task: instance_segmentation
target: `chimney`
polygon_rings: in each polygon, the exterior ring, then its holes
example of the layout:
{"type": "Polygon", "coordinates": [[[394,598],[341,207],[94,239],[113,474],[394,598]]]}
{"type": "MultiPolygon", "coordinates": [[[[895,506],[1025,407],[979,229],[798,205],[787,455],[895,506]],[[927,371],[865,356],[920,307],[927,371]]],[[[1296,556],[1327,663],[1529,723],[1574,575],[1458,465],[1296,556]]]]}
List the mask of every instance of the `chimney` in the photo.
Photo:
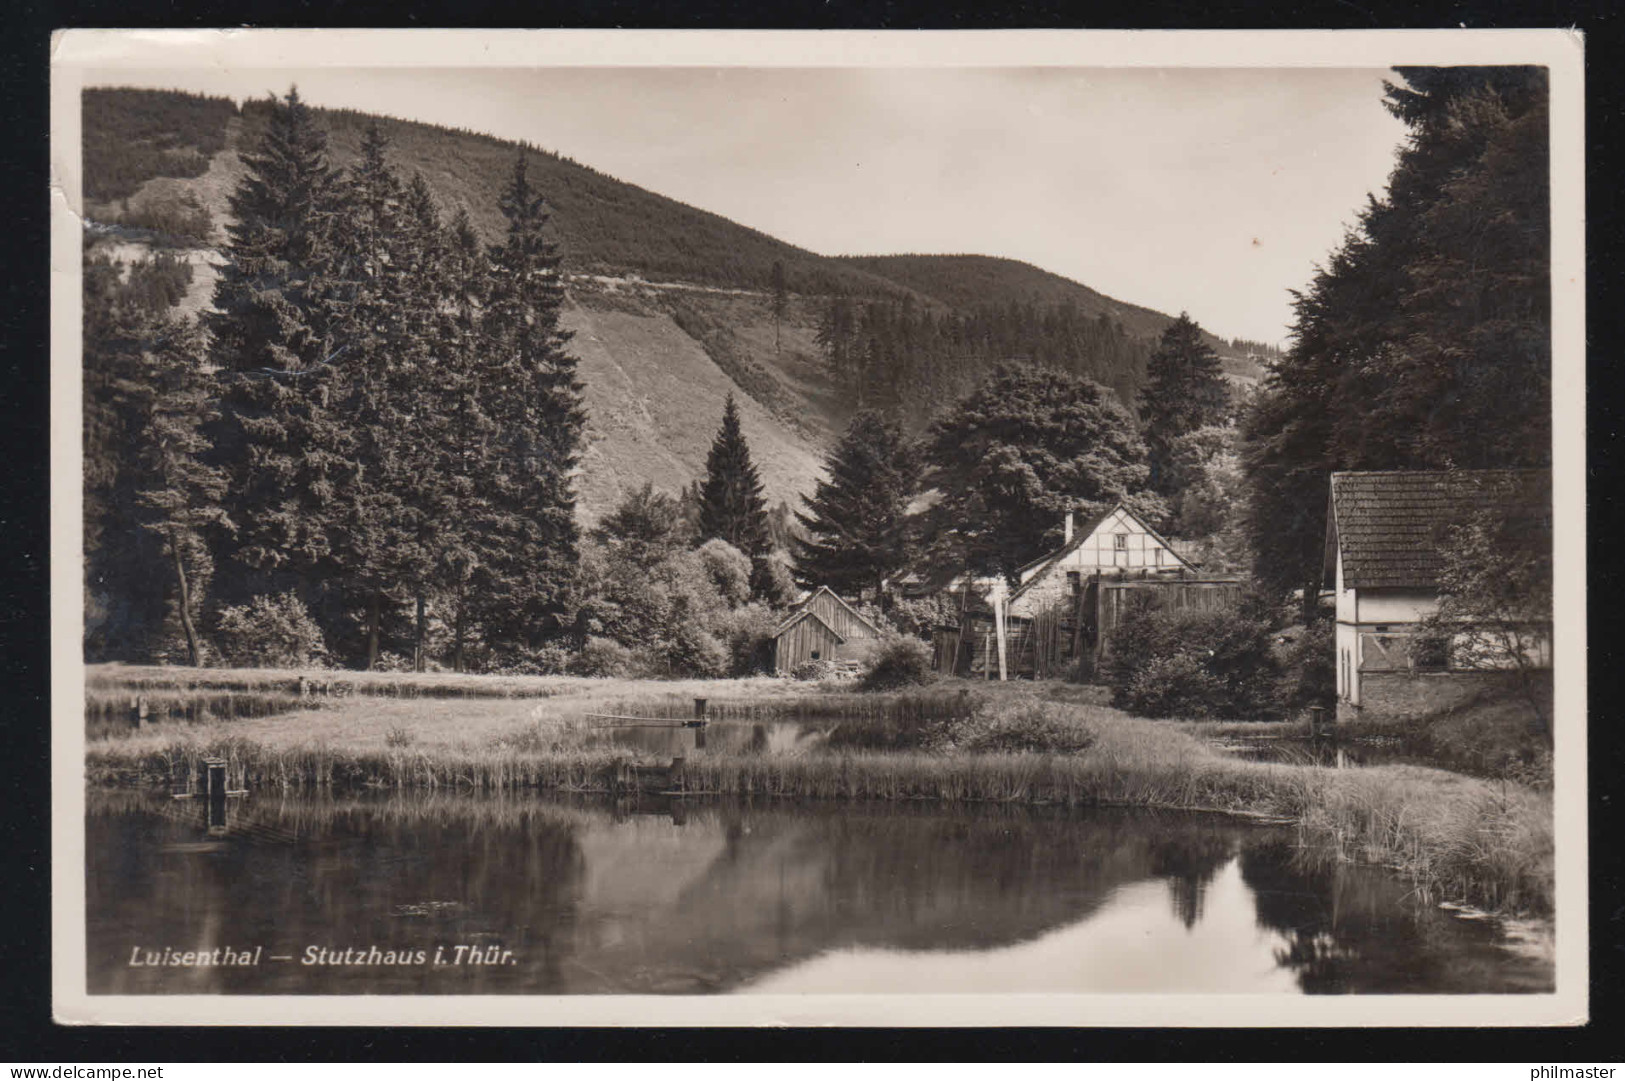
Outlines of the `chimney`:
{"type": "Polygon", "coordinates": [[[1066,514],[1064,524],[1064,544],[1070,544],[1073,538],[1074,532],[1074,512],[1070,509],[1066,514]]]}

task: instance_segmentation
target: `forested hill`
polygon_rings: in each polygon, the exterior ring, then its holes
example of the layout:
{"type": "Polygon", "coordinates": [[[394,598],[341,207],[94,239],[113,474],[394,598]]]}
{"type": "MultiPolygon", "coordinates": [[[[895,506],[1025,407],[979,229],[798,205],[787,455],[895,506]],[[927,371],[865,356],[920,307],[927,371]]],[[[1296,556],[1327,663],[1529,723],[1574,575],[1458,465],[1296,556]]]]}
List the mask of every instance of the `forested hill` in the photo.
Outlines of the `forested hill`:
{"type": "MultiPolygon", "coordinates": [[[[1160,335],[1172,321],[1169,315],[1108,297],[1083,284],[1018,260],[975,254],[936,255],[904,254],[894,255],[840,257],[841,261],[899,284],[958,310],[968,310],[984,305],[1032,304],[1041,307],[1074,305],[1090,319],[1105,314],[1134,336],[1148,338],[1160,335]]],[[[1209,344],[1222,353],[1228,352],[1227,342],[1208,334],[1209,344]]]]}
{"type": "MultiPolygon", "coordinates": [[[[529,147],[529,181],[547,198],[551,230],[572,281],[565,321],[581,358],[590,420],[581,483],[581,511],[591,521],[644,480],[674,492],[701,475],[724,393],[734,390],[772,502],[797,503],[819,476],[823,457],[860,403],[896,405],[918,426],[1002,359],[1026,355],[1102,382],[1132,407],[1151,349],[1171,319],[1018,261],[980,256],[825,257],[617,179],[549,151],[529,147]],[[851,332],[865,336],[866,371],[844,371],[825,331],[832,297],[854,305],[851,332]],[[787,304],[772,303],[775,264],[782,268],[787,304]],[[878,385],[897,401],[869,397],[878,385]]],[[[229,197],[246,171],[241,155],[258,145],[271,106],[167,91],[104,88],[83,92],[85,210],[112,258],[132,259],[156,245],[179,249],[190,283],[179,310],[192,313],[208,303],[229,217],[229,197]]],[[[334,166],[354,164],[365,131],[374,122],[388,142],[389,163],[404,177],[421,172],[445,216],[465,208],[483,241],[498,242],[505,227],[499,201],[520,146],[488,135],[344,111],[314,110],[334,166]]],[[[1221,341],[1211,340],[1233,374],[1257,371],[1221,341]]]]}

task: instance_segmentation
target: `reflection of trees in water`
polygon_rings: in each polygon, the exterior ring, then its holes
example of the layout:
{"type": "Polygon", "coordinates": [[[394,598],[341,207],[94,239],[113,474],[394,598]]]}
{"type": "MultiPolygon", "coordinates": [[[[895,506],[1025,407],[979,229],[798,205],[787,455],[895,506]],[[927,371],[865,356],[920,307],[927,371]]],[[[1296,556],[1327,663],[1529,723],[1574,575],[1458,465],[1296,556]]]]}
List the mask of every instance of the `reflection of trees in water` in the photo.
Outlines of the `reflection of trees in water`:
{"type": "Polygon", "coordinates": [[[1287,944],[1276,951],[1277,963],[1292,970],[1306,993],[1459,993],[1549,990],[1552,972],[1543,962],[1517,959],[1497,946],[1494,925],[1456,920],[1421,902],[1403,881],[1383,870],[1342,864],[1323,852],[1275,841],[1244,847],[1240,857],[1241,877],[1254,893],[1258,925],[1282,934],[1287,944]]]}
{"type": "Polygon", "coordinates": [[[1207,886],[1234,854],[1237,845],[1233,833],[1209,833],[1189,831],[1182,834],[1159,838],[1152,843],[1150,851],[1150,874],[1166,878],[1173,911],[1187,928],[1191,928],[1200,920],[1207,886]]]}
{"type": "Polygon", "coordinates": [[[154,813],[87,818],[92,941],[126,952],[125,942],[155,942],[177,946],[264,944],[267,952],[302,956],[306,947],[432,950],[437,944],[495,944],[527,959],[522,967],[322,966],[266,961],[258,968],[204,969],[182,975],[123,970],[111,953],[100,970],[92,957],[92,990],[347,993],[563,990],[560,966],[575,947],[569,929],[586,866],[576,836],[582,816],[530,802],[411,797],[386,801],[251,801],[235,809],[232,831],[214,852],[187,848],[200,830],[153,807],[154,813]],[[299,837],[298,844],[267,839],[275,830],[299,837]]]}

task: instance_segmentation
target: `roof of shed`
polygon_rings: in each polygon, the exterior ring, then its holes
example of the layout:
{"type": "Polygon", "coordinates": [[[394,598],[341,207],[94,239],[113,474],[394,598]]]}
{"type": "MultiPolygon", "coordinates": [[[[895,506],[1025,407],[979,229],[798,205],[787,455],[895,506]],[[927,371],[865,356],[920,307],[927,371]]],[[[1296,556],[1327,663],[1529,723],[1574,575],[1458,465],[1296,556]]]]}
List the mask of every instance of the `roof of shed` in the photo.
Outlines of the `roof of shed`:
{"type": "Polygon", "coordinates": [[[804,609],[793,614],[780,624],[773,634],[775,638],[780,637],[800,622],[809,619],[819,624],[835,638],[838,644],[843,644],[848,640],[841,633],[831,626],[815,612],[809,609],[804,609]]]}
{"type": "Polygon", "coordinates": [[[859,612],[848,602],[842,598],[826,585],[820,585],[817,589],[797,603],[796,607],[803,610],[811,610],[807,607],[821,594],[827,594],[842,607],[856,620],[878,636],[880,632],[878,627],[859,612]]]}
{"type": "Polygon", "coordinates": [[[1435,588],[1444,562],[1439,549],[1444,530],[1482,509],[1550,535],[1551,494],[1549,469],[1499,469],[1487,470],[1342,472],[1332,474],[1325,565],[1329,577],[1336,553],[1342,553],[1344,586],[1356,588],[1388,587],[1435,588]]]}

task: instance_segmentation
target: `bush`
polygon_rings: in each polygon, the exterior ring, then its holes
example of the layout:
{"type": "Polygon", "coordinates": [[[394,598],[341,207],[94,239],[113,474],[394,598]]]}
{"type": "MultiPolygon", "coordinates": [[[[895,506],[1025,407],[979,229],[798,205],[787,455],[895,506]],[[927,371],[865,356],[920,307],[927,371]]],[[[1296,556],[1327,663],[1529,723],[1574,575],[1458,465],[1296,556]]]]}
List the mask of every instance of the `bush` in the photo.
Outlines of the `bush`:
{"type": "Polygon", "coordinates": [[[1072,711],[1052,703],[1026,701],[1009,710],[974,716],[953,726],[951,739],[960,750],[981,753],[1073,753],[1085,750],[1094,743],[1095,735],[1088,727],[1075,719],[1072,711]]]}
{"type": "Polygon", "coordinates": [[[1249,601],[1205,611],[1165,611],[1152,596],[1133,598],[1114,634],[1100,673],[1113,688],[1113,704],[1145,717],[1181,716],[1255,720],[1278,716],[1278,665],[1272,651],[1273,637],[1269,615],[1249,601]]]}
{"type": "Polygon", "coordinates": [[[665,653],[665,659],[671,674],[702,678],[718,678],[728,674],[730,655],[717,637],[695,620],[685,619],[675,627],[665,653]]]}
{"type": "Polygon", "coordinates": [[[296,594],[287,592],[279,595],[255,597],[248,605],[229,607],[221,612],[217,622],[216,639],[223,658],[230,664],[238,666],[290,668],[324,664],[328,656],[321,630],[296,594]]]}
{"type": "Polygon", "coordinates": [[[499,664],[489,666],[488,671],[492,674],[508,676],[542,676],[566,674],[572,671],[572,666],[578,654],[561,643],[550,642],[539,647],[515,649],[504,654],[499,664]]]}
{"type": "Polygon", "coordinates": [[[1222,679],[1208,669],[1201,659],[1188,651],[1153,657],[1135,671],[1128,683],[1114,695],[1114,704],[1143,716],[1156,717],[1205,718],[1225,715],[1219,707],[1226,697],[1226,688],[1222,679]]]}
{"type": "Polygon", "coordinates": [[[780,620],[773,610],[762,604],[750,604],[729,613],[720,620],[719,634],[724,640],[730,656],[729,673],[738,678],[771,671],[773,663],[774,632],[780,620]]]}
{"type": "Polygon", "coordinates": [[[582,649],[573,656],[568,665],[568,670],[571,675],[594,677],[627,677],[636,675],[641,667],[633,651],[613,639],[591,636],[586,641],[582,649]]]}
{"type": "Polygon", "coordinates": [[[860,685],[864,691],[890,690],[910,686],[927,684],[935,680],[932,651],[926,644],[915,638],[899,636],[886,641],[876,649],[863,670],[860,685]]]}
{"type": "Polygon", "coordinates": [[[748,602],[751,592],[752,561],[743,552],[720,538],[712,538],[696,549],[696,554],[718,593],[729,607],[738,607],[748,602]]]}
{"type": "Polygon", "coordinates": [[[1335,707],[1336,686],[1335,627],[1331,619],[1319,619],[1291,633],[1291,640],[1283,644],[1277,654],[1281,671],[1275,694],[1278,709],[1287,717],[1295,717],[1305,712],[1310,706],[1335,707]]]}

